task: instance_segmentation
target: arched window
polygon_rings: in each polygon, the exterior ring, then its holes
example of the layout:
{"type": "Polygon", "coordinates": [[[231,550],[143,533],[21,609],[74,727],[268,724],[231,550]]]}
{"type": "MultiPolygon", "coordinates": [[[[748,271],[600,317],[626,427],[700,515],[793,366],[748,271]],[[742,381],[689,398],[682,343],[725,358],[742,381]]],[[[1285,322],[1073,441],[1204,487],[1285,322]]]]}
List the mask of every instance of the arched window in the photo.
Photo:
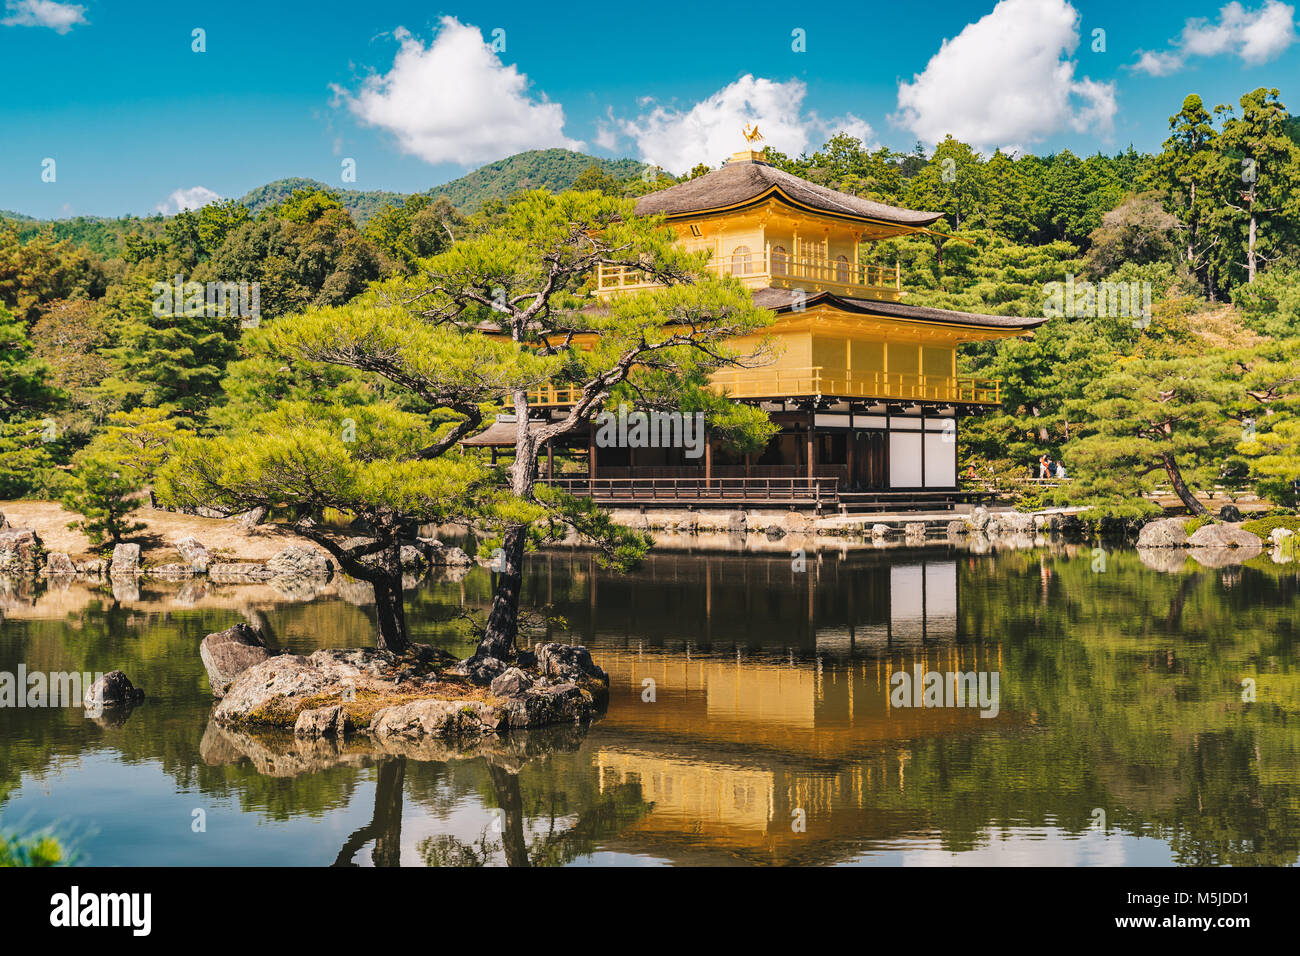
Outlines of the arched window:
{"type": "Polygon", "coordinates": [[[750,275],[753,271],[753,258],[750,249],[746,246],[738,246],[733,250],[731,266],[731,273],[734,275],[750,275]]]}
{"type": "Polygon", "coordinates": [[[778,245],[771,248],[771,270],[773,275],[783,276],[788,274],[789,257],[787,251],[783,246],[778,245]]]}
{"type": "Polygon", "coordinates": [[[835,272],[836,282],[847,284],[850,280],[850,271],[847,256],[841,255],[836,258],[835,272]]]}

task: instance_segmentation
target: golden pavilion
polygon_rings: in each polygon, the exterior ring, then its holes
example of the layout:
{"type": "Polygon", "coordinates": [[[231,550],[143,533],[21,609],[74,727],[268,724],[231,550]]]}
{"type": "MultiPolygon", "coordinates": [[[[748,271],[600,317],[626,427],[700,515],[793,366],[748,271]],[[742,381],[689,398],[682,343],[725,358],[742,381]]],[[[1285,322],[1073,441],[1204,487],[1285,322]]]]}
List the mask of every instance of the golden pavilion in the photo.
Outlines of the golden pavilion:
{"type": "MultiPolygon", "coordinates": [[[[948,507],[960,500],[956,437],[960,418],[1000,403],[999,381],[959,376],[956,349],[963,343],[1023,335],[1046,319],[975,314],[907,304],[898,266],[872,260],[879,243],[905,234],[928,234],[941,213],[903,209],[825,188],[774,167],[761,150],[750,148],[736,153],[721,168],[640,199],[637,215],[663,215],[686,248],[711,252],[711,267],[751,287],[755,303],[777,314],[768,332],[777,345],[777,354],[766,367],[719,371],[713,382],[731,397],[763,407],[781,430],[760,455],[730,456],[718,442],[706,441],[703,455],[691,458],[679,448],[598,447],[593,430],[575,435],[566,452],[587,458],[586,474],[557,475],[553,455],[542,478],[610,504],[697,506],[948,507]]],[[[649,287],[645,277],[631,268],[603,267],[595,278],[596,295],[604,299],[649,287]]],[[[504,419],[465,444],[493,447],[513,446],[515,424],[504,419]]],[[[560,390],[541,390],[531,400],[539,417],[559,416],[571,397],[560,390]]]]}

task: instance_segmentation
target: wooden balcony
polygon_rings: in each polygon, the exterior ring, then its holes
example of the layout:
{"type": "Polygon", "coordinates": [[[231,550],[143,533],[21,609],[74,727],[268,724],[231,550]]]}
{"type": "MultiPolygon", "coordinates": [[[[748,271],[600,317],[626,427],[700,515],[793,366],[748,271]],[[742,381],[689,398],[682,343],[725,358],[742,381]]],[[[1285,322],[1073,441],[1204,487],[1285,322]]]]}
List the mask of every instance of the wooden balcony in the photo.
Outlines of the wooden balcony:
{"type": "Polygon", "coordinates": [[[1000,380],[888,372],[835,370],[821,367],[791,369],[777,368],[720,371],[713,376],[713,385],[735,399],[776,399],[813,396],[886,400],[917,400],[990,405],[1000,404],[1000,380]]]}
{"type": "MultiPolygon", "coordinates": [[[[728,256],[710,261],[708,267],[714,274],[735,276],[751,287],[801,288],[810,291],[827,291],[885,301],[898,301],[902,296],[899,266],[812,258],[796,258],[788,254],[760,250],[749,254],[728,256]]],[[[658,285],[640,271],[629,267],[601,265],[597,275],[597,294],[601,296],[652,288],[658,285]]]]}
{"type": "MultiPolygon", "coordinates": [[[[1000,380],[883,372],[833,370],[820,367],[790,369],[775,368],[720,371],[713,376],[714,387],[736,399],[779,399],[817,396],[877,400],[913,400],[963,404],[1000,405],[1000,380]]],[[[567,406],[576,403],[581,394],[578,388],[547,386],[528,392],[529,404],[537,406],[567,406]]]]}

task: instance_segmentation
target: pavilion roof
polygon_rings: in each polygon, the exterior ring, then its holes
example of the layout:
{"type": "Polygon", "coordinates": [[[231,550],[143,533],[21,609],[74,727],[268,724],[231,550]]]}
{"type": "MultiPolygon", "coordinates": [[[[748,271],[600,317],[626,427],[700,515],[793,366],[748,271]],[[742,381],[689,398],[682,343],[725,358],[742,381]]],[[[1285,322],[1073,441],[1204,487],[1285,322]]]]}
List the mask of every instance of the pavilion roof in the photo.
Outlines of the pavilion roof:
{"type": "Polygon", "coordinates": [[[936,308],[890,301],[849,297],[828,292],[806,293],[796,290],[770,287],[754,290],[753,297],[755,305],[780,313],[793,311],[797,303],[802,302],[803,307],[827,305],[849,312],[947,324],[987,328],[1030,330],[1043,325],[1048,319],[1044,316],[1002,316],[936,308]]]}
{"type": "Polygon", "coordinates": [[[730,161],[720,168],[688,181],[642,197],[634,208],[637,215],[665,214],[670,217],[678,217],[743,206],[760,201],[772,195],[793,205],[845,218],[914,227],[928,226],[942,217],[942,213],[904,209],[830,189],[800,178],[760,160],[730,161]]]}

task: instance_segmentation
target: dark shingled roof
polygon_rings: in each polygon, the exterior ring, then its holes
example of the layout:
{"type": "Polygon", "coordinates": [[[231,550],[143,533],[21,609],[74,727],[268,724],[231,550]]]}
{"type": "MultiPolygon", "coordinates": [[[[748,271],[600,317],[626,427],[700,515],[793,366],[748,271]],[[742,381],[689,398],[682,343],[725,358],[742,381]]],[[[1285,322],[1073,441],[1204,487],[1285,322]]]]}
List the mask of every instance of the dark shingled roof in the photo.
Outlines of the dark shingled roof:
{"type": "MultiPolygon", "coordinates": [[[[827,304],[847,311],[891,317],[986,328],[1029,330],[1043,325],[1048,319],[1042,316],[1025,317],[987,315],[886,301],[846,297],[828,292],[806,293],[805,306],[827,304]]],[[[765,288],[753,291],[754,305],[780,312],[791,310],[799,294],[794,290],[775,288],[765,288]]]]}
{"type": "Polygon", "coordinates": [[[775,187],[796,203],[827,213],[858,219],[867,219],[907,226],[927,226],[941,218],[942,213],[908,210],[864,199],[819,186],[764,163],[751,161],[729,163],[700,177],[642,197],[634,208],[637,215],[664,214],[670,216],[681,216],[713,209],[738,205],[757,198],[775,187]]]}
{"type": "MultiPolygon", "coordinates": [[[[518,432],[517,421],[511,418],[505,421],[497,419],[483,431],[473,436],[461,440],[460,444],[467,446],[484,447],[490,446],[507,447],[514,447],[518,432]]],[[[535,421],[529,421],[529,428],[534,431],[546,426],[549,422],[535,421]]]]}

